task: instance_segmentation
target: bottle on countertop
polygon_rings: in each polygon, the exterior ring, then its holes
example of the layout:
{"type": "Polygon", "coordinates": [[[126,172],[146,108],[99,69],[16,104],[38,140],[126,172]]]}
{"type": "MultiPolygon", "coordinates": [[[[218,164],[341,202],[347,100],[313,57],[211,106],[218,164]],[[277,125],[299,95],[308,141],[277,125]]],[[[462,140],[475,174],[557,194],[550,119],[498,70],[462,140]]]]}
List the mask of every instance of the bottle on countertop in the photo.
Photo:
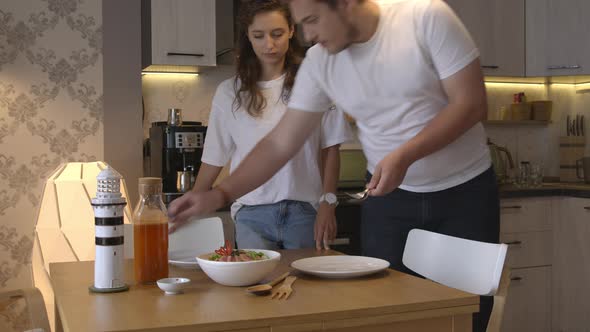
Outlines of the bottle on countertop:
{"type": "Polygon", "coordinates": [[[139,186],[140,200],[133,214],[134,240],[134,266],[135,278],[138,283],[150,283],[155,282],[160,279],[168,277],[168,221],[166,208],[162,200],[162,179],[153,177],[139,178],[139,186]]]}

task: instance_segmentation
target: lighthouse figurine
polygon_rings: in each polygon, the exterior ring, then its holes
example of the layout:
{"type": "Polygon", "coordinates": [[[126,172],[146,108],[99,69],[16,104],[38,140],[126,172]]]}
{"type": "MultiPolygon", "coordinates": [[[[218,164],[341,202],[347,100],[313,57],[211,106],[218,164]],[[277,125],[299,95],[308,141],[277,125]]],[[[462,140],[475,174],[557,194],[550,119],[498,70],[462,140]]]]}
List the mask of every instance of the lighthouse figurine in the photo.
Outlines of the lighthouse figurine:
{"type": "Polygon", "coordinates": [[[97,190],[96,197],[91,200],[95,217],[95,243],[96,247],[94,273],[94,284],[89,287],[91,291],[102,293],[119,292],[128,290],[130,288],[124,282],[124,268],[123,264],[124,256],[124,210],[126,203],[125,198],[121,196],[120,186],[121,175],[109,166],[98,174],[97,179],[97,190]]]}

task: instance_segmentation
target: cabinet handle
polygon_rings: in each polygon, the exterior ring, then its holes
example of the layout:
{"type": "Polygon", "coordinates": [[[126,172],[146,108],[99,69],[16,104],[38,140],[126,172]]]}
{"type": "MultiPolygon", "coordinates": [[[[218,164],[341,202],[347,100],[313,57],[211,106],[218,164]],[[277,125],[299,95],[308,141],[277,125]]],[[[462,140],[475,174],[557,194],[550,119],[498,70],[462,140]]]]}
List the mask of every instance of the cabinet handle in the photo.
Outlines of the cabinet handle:
{"type": "Polygon", "coordinates": [[[505,243],[510,246],[511,245],[520,245],[523,243],[520,241],[514,241],[510,242],[505,243]]]}
{"type": "Polygon", "coordinates": [[[590,210],[590,206],[587,206],[583,208],[586,210],[590,210]]]}
{"type": "Polygon", "coordinates": [[[333,240],[328,244],[333,245],[349,245],[350,243],[350,239],[348,238],[337,238],[333,240]]]}
{"type": "Polygon", "coordinates": [[[582,67],[578,65],[563,65],[561,66],[548,66],[547,69],[550,70],[564,70],[562,69],[569,70],[579,69],[582,67]]]}
{"type": "Polygon", "coordinates": [[[482,65],[481,67],[485,69],[499,69],[499,66],[495,65],[482,65]]]}
{"type": "Polygon", "coordinates": [[[167,55],[170,56],[186,56],[203,57],[204,55],[205,54],[195,53],[186,53],[172,52],[168,52],[167,55]]]}
{"type": "Polygon", "coordinates": [[[513,281],[520,281],[524,278],[520,277],[516,276],[518,277],[511,277],[510,280],[513,281]]]}
{"type": "Polygon", "coordinates": [[[522,207],[523,206],[515,205],[513,206],[502,206],[501,209],[521,209],[522,207]]]}

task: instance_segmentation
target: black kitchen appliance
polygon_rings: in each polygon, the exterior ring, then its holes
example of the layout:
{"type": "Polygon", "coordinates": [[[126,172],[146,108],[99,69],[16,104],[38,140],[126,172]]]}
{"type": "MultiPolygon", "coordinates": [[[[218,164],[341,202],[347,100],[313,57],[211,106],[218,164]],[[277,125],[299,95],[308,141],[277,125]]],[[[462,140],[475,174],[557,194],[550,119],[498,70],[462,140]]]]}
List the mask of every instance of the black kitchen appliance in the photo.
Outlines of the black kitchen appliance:
{"type": "Polygon", "coordinates": [[[191,189],[201,164],[201,159],[207,127],[203,126],[201,122],[182,121],[177,109],[169,112],[177,112],[176,116],[169,117],[168,122],[154,122],[150,128],[149,133],[149,176],[157,177],[161,177],[163,181],[163,202],[167,204],[187,191],[191,189]]]}

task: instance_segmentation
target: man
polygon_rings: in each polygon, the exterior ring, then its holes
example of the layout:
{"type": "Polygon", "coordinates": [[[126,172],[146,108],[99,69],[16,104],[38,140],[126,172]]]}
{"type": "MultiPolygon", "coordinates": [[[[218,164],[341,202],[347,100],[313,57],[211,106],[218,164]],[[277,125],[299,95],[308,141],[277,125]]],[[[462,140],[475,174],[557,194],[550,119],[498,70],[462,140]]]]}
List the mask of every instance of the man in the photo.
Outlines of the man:
{"type": "MultiPolygon", "coordinates": [[[[400,262],[407,235],[411,228],[420,228],[454,236],[489,242],[499,242],[499,206],[497,189],[481,120],[486,117],[487,103],[477,49],[462,23],[442,0],[400,0],[384,3],[356,0],[294,0],[289,2],[296,22],[302,25],[305,38],[318,44],[309,50],[299,71],[286,114],[273,131],[261,141],[235,172],[217,187],[206,193],[186,195],[174,202],[170,208],[171,222],[181,222],[190,216],[213,211],[262,184],[296,153],[308,135],[320,121],[322,112],[331,100],[341,109],[356,119],[359,135],[368,163],[370,198],[363,204],[362,237],[363,254],[387,259],[396,270],[411,272],[400,262]]],[[[491,310],[491,299],[482,298],[481,319],[474,320],[475,330],[484,330],[491,310]]]]}

